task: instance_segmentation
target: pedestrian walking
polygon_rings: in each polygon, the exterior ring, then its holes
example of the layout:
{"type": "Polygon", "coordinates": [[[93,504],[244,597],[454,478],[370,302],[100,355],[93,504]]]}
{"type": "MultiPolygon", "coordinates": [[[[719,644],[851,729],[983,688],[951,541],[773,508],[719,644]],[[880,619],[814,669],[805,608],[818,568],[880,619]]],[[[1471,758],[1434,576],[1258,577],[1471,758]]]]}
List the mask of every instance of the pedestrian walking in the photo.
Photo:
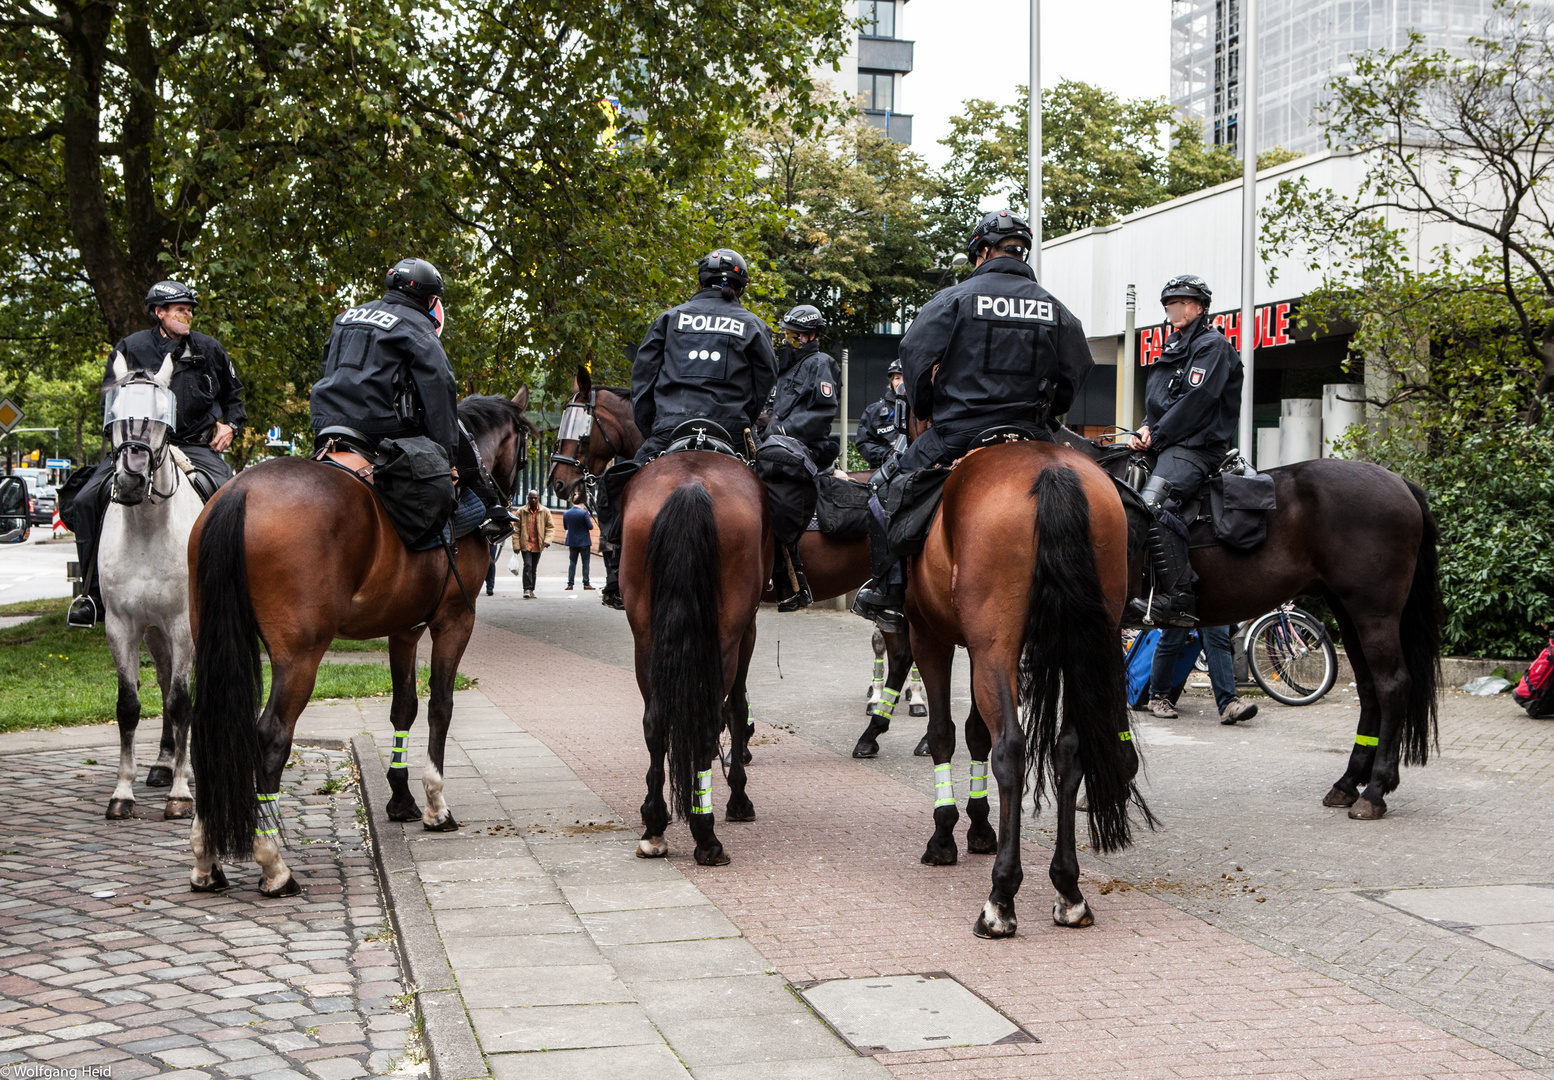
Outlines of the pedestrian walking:
{"type": "MultiPolygon", "coordinates": [[[[1222,724],[1232,725],[1241,720],[1250,720],[1258,713],[1258,705],[1240,699],[1236,693],[1229,626],[1198,627],[1212,687],[1222,724]]],[[[1167,628],[1162,631],[1151,665],[1149,710],[1155,717],[1174,720],[1179,715],[1169,699],[1177,659],[1193,631],[1183,628],[1167,628]]]]}
{"type": "Polygon", "coordinates": [[[595,591],[590,582],[590,569],[593,522],[584,504],[584,496],[580,493],[574,498],[574,504],[563,513],[563,523],[569,555],[569,565],[566,591],[574,590],[578,564],[581,559],[584,591],[595,591]]]}
{"type": "Polygon", "coordinates": [[[540,503],[538,490],[530,489],[526,502],[519,512],[518,546],[523,560],[523,598],[535,598],[538,561],[551,535],[552,519],[550,511],[540,503]]]}
{"type": "Polygon", "coordinates": [[[490,559],[486,579],[486,596],[494,595],[494,588],[497,572],[498,559],[505,542],[500,541],[490,545],[490,559]]]}

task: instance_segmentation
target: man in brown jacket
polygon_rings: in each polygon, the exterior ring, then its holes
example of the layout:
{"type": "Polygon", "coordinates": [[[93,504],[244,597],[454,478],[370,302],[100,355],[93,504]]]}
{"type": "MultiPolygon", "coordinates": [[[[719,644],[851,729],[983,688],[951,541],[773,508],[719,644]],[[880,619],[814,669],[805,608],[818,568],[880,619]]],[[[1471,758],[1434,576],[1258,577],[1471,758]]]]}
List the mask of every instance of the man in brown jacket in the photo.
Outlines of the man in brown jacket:
{"type": "Polygon", "coordinates": [[[532,489],[528,492],[527,501],[517,514],[518,526],[515,545],[523,560],[523,598],[535,598],[535,593],[538,561],[550,539],[552,527],[552,516],[549,510],[541,504],[538,490],[532,489]]]}

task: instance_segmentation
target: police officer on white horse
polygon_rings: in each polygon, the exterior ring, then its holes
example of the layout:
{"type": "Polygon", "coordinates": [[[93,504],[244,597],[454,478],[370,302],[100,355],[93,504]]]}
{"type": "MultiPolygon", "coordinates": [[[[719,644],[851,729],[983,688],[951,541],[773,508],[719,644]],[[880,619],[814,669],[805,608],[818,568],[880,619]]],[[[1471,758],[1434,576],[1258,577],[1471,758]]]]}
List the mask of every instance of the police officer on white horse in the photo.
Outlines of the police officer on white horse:
{"type": "MultiPolygon", "coordinates": [[[[175,424],[168,437],[200,475],[205,497],[234,475],[223,455],[248,419],[242,397],[243,387],[222,344],[214,338],[192,330],[193,313],[199,302],[196,293],[182,282],[168,280],[153,284],[145,299],[146,312],[156,325],[119,341],[109,357],[102,382],[105,392],[119,381],[114,365],[122,365],[130,376],[139,371],[156,374],[170,357],[174,366],[169,387],[176,401],[175,424]]],[[[72,627],[91,628],[104,611],[96,580],[97,549],[104,515],[107,509],[114,469],[110,460],[72,475],[62,494],[61,517],[75,534],[80,570],[89,587],[72,602],[66,621],[72,627]]]]}
{"type": "Polygon", "coordinates": [[[1160,297],[1172,332],[1147,382],[1145,422],[1129,442],[1130,449],[1159,451],[1154,469],[1141,494],[1156,519],[1147,536],[1157,586],[1152,597],[1132,600],[1133,613],[1153,626],[1188,627],[1196,626],[1195,574],[1190,565],[1186,525],[1178,516],[1186,502],[1196,494],[1206,477],[1226,459],[1230,439],[1237,429],[1244,376],[1240,357],[1221,331],[1209,322],[1207,312],[1213,293],[1203,278],[1188,274],[1170,279],[1160,297]]]}

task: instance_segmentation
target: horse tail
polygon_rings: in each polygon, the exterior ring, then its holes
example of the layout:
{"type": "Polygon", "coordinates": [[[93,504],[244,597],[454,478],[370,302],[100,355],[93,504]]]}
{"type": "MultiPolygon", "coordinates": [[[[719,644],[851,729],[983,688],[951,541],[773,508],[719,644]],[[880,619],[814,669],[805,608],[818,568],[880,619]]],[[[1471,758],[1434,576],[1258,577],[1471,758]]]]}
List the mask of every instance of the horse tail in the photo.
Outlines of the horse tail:
{"type": "Polygon", "coordinates": [[[246,578],[246,491],[240,488],[226,492],[213,506],[200,535],[197,559],[199,613],[191,733],[191,758],[195,781],[197,812],[208,852],[234,858],[246,857],[252,850],[257,820],[257,776],[261,760],[255,719],[263,682],[257,623],[246,578]]]}
{"type": "Polygon", "coordinates": [[[671,805],[681,818],[689,819],[694,785],[693,772],[697,759],[714,751],[721,720],[724,682],[719,627],[721,592],[721,551],[711,495],[700,482],[690,481],[676,488],[660,507],[649,532],[647,556],[651,585],[650,721],[666,738],[671,805]]]}
{"type": "Polygon", "coordinates": [[[1124,741],[1130,739],[1123,658],[1117,623],[1107,611],[1091,536],[1090,509],[1079,475],[1070,467],[1053,465],[1041,470],[1029,493],[1037,499],[1037,548],[1023,633],[1019,691],[1038,807],[1050,773],[1055,782],[1055,758],[1060,719],[1075,730],[1086,787],[1092,848],[1102,852],[1118,851],[1132,843],[1128,804],[1135,801],[1152,828],[1157,823],[1132,782],[1138,758],[1125,752],[1124,741]]]}
{"type": "Polygon", "coordinates": [[[1437,693],[1440,676],[1441,630],[1441,605],[1439,585],[1438,526],[1423,488],[1405,480],[1420,509],[1423,527],[1413,578],[1400,621],[1402,659],[1410,677],[1410,688],[1404,713],[1402,737],[1403,760],[1406,765],[1426,765],[1432,741],[1438,745],[1438,716],[1437,693]]]}

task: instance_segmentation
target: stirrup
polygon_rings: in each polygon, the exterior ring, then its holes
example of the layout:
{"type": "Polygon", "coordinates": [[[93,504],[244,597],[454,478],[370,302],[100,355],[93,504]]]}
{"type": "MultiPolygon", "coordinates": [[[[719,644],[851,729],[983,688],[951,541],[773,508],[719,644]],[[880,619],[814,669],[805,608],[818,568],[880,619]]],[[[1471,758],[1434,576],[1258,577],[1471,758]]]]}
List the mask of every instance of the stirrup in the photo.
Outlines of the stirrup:
{"type": "Polygon", "coordinates": [[[872,579],[857,592],[851,607],[852,613],[871,620],[885,633],[899,633],[906,630],[906,622],[903,612],[890,606],[892,598],[889,593],[880,589],[872,579]]]}
{"type": "Polygon", "coordinates": [[[1145,627],[1195,629],[1199,625],[1196,615],[1196,598],[1179,594],[1166,595],[1156,594],[1151,600],[1136,596],[1129,602],[1128,609],[1145,627]],[[1176,610],[1179,606],[1187,610],[1176,610]]]}
{"type": "MultiPolygon", "coordinates": [[[[799,584],[799,590],[791,593],[779,600],[778,611],[786,613],[810,606],[814,601],[805,576],[801,571],[794,571],[799,584]]],[[[780,574],[786,585],[786,573],[780,574]]]]}
{"type": "Polygon", "coordinates": [[[95,627],[100,615],[97,604],[88,593],[83,593],[72,601],[67,613],[66,623],[68,627],[83,629],[91,629],[95,627]]]}

